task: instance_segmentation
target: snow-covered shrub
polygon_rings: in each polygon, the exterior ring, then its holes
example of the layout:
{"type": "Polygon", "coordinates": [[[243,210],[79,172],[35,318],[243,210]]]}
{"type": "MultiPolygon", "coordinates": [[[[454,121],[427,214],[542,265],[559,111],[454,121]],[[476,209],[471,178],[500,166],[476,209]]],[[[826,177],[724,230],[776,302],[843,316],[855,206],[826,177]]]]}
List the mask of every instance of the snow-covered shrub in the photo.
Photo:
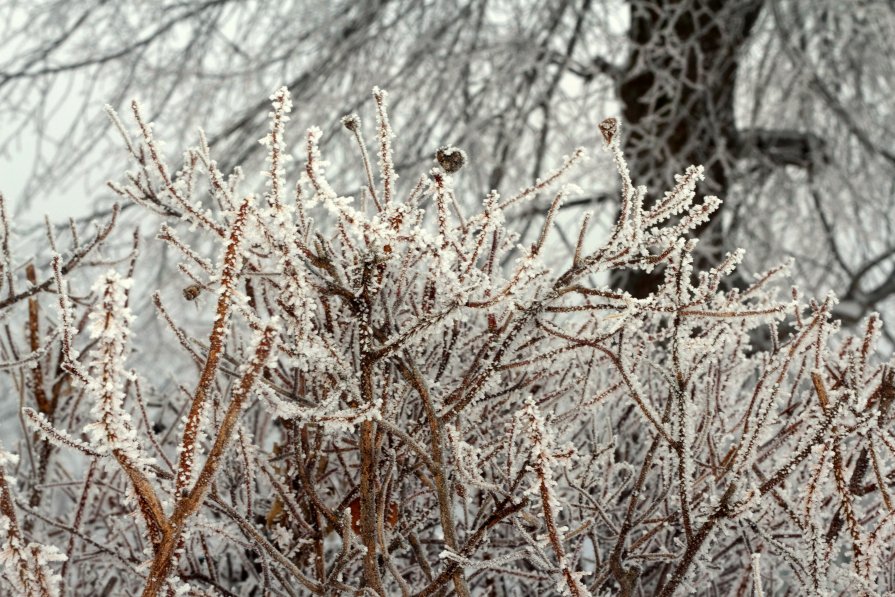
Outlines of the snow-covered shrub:
{"type": "Polygon", "coordinates": [[[345,594],[412,595],[536,595],[811,594],[878,594],[895,589],[892,542],[895,375],[872,348],[882,323],[871,316],[861,337],[844,337],[830,317],[835,298],[804,301],[797,291],[780,293],[785,266],[757,276],[750,287],[721,290],[742,256],[733,253],[713,270],[694,272],[689,231],[705,222],[721,200],[695,197],[702,170],[694,166],[678,177],[674,188],[652,203],[630,179],[614,118],[599,127],[622,181],[617,222],[606,234],[589,231],[590,213],[582,217],[574,254],[558,258],[551,239],[556,215],[574,187],[562,182],[585,156],[581,149],[564,158],[550,176],[509,196],[489,191],[471,212],[452,184],[469,157],[456,147],[439,148],[435,167],[415,180],[397,179],[385,91],[374,90],[376,153],[370,159],[356,114],[341,121],[355,142],[365,183],[359,198],[342,195],[326,176],[315,127],[300,141],[301,175],[294,186],[286,180],[292,158],[284,139],[292,103],[285,87],[272,96],[265,192],[242,191],[242,172],[221,173],[203,136],[176,171],[170,168],[136,102],[136,136],[111,112],[137,168],[112,189],[160,218],[157,241],[181,257],[182,297],[131,282],[141,263],[133,257],[99,275],[91,293],[74,293],[71,270],[111,234],[111,224],[53,259],[42,284],[29,267],[29,289],[15,293],[8,243],[3,243],[9,312],[28,299],[27,351],[4,364],[22,398],[23,435],[19,459],[0,451],[0,507],[6,587],[24,594],[263,595],[345,594]],[[150,295],[180,354],[141,354],[130,305],[134,294],[150,295]],[[550,196],[536,243],[522,247],[506,224],[515,209],[550,196]],[[614,269],[659,271],[662,284],[641,300],[601,284],[614,269]],[[184,320],[184,301],[210,313],[208,330],[184,320]],[[173,385],[162,382],[185,361],[196,370],[173,385]]]}

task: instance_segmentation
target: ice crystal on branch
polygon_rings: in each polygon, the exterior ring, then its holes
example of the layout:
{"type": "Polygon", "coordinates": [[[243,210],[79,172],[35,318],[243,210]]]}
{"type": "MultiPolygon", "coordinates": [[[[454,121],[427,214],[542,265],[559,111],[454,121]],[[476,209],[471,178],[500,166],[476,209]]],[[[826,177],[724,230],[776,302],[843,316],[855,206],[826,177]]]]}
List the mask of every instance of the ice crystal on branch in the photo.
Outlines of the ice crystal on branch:
{"type": "Polygon", "coordinates": [[[0,444],[0,541],[0,562],[5,570],[4,577],[15,592],[24,597],[59,597],[61,576],[50,567],[51,563],[64,561],[68,558],[54,546],[34,542],[26,543],[18,522],[11,488],[15,487],[15,478],[8,475],[7,467],[14,467],[18,462],[18,457],[5,451],[0,444]]]}
{"type": "Polygon", "coordinates": [[[88,327],[91,339],[96,343],[95,356],[89,368],[87,390],[95,402],[91,412],[96,421],[85,426],[84,431],[89,434],[101,453],[118,453],[137,467],[144,468],[148,462],[139,445],[134,424],[124,406],[124,385],[130,376],[125,366],[132,315],[126,305],[127,291],[131,286],[132,280],[121,278],[113,269],[97,280],[93,290],[100,298],[96,308],[88,315],[88,327]]]}

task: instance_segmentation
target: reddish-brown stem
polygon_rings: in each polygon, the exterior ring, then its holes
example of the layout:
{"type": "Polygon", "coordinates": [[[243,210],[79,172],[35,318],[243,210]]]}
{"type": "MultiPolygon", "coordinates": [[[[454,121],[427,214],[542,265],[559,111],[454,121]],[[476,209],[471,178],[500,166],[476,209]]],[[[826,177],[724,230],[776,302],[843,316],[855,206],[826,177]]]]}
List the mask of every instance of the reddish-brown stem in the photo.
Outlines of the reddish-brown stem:
{"type": "Polygon", "coordinates": [[[228,244],[225,251],[221,276],[221,288],[215,313],[216,317],[209,340],[209,350],[193,396],[180,447],[177,466],[176,491],[178,495],[188,486],[194,465],[197,438],[200,431],[202,414],[210,390],[213,384],[219,361],[223,351],[223,342],[227,328],[230,309],[235,285],[239,260],[239,248],[245,223],[252,203],[248,197],[241,205],[229,234],[228,244]]]}
{"type": "Polygon", "coordinates": [[[174,553],[189,519],[200,507],[219,467],[223,456],[230,444],[243,406],[259,374],[262,370],[271,352],[274,340],[274,330],[268,327],[264,332],[249,366],[234,392],[222,422],[215,435],[215,441],[192,489],[184,496],[178,499],[168,525],[164,529],[163,535],[152,562],[147,583],[142,593],[143,597],[155,597],[166,583],[174,562],[174,553]]]}

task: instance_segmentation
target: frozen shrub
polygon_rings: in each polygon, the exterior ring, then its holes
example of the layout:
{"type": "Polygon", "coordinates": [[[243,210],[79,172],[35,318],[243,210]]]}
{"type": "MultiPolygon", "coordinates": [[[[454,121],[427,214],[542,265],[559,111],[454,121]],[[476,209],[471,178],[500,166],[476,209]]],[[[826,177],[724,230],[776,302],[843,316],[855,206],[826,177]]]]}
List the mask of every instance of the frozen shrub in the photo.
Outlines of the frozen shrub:
{"type": "Polygon", "coordinates": [[[893,371],[873,350],[881,322],[872,316],[860,337],[844,337],[830,317],[835,298],[804,301],[796,291],[780,294],[785,266],[756,276],[750,287],[719,290],[742,258],[738,251],[710,271],[694,272],[690,231],[706,221],[721,200],[695,197],[702,170],[691,166],[651,208],[644,208],[645,188],[634,186],[619,146],[619,123],[609,118],[599,127],[622,181],[617,222],[601,239],[589,231],[590,213],[582,217],[576,249],[564,264],[551,255],[553,218],[575,187],[561,182],[585,155],[580,149],[563,159],[551,175],[509,196],[488,192],[475,212],[464,211],[452,185],[468,155],[453,146],[438,149],[436,167],[414,180],[399,180],[393,162],[386,92],[375,89],[377,172],[365,146],[360,117],[342,119],[357,147],[365,183],[359,201],[339,193],[318,151],[320,129],[310,129],[301,143],[302,173],[296,185],[287,182],[286,125],[292,105],[285,88],[272,98],[265,191],[259,196],[240,190],[243,175],[221,173],[202,134],[176,171],[170,168],[135,102],[136,139],[112,112],[136,168],[112,189],[160,218],[158,241],[181,257],[182,292],[169,297],[131,282],[137,260],[99,275],[91,293],[74,296],[70,271],[111,234],[111,223],[91,241],[54,256],[46,279],[16,294],[8,248],[4,248],[8,311],[27,299],[26,350],[4,365],[22,395],[22,417],[29,425],[19,460],[3,451],[0,492],[6,588],[25,594],[262,595],[336,594],[661,595],[686,594],[880,594],[893,589],[893,437],[890,408],[895,392],[893,371]],[[183,352],[176,356],[132,353],[142,340],[131,332],[130,298],[146,292],[183,352]],[[550,197],[536,243],[522,248],[506,223],[514,208],[550,197]],[[661,272],[663,283],[640,300],[598,283],[619,268],[661,272]],[[193,329],[170,304],[185,300],[214,313],[208,330],[193,329]],[[195,364],[195,372],[167,391],[152,389],[174,360],[195,364]],[[198,237],[217,249],[210,254],[185,239],[198,237]],[[47,325],[44,303],[55,303],[57,316],[47,325]]]}

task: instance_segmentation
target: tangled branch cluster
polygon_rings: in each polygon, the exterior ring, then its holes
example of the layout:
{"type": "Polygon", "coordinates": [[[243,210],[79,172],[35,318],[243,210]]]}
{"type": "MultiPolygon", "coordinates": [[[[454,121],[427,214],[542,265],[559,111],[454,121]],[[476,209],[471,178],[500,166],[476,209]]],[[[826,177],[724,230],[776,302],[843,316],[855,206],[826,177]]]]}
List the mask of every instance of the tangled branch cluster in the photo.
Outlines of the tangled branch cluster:
{"type": "Polygon", "coordinates": [[[316,127],[306,132],[301,180],[288,186],[285,134],[292,103],[285,87],[272,96],[264,195],[241,192],[242,172],[221,173],[203,136],[173,173],[135,102],[136,137],[111,113],[137,169],[111,188],[161,218],[158,240],[181,257],[184,297],[153,296],[153,303],[183,353],[142,364],[133,354],[131,295],[149,290],[132,284],[136,250],[124,275],[114,268],[98,277],[90,295],[74,297],[69,273],[109,236],[115,219],[86,244],[76,239],[67,259],[57,252],[44,282],[28,267],[29,289],[16,293],[8,242],[4,242],[5,311],[27,302],[26,349],[3,365],[22,395],[24,458],[0,451],[0,499],[3,581],[22,595],[296,595],[649,594],[878,594],[895,589],[892,546],[895,375],[872,348],[881,323],[872,316],[859,337],[846,336],[830,318],[835,299],[807,300],[778,292],[785,266],[758,276],[750,287],[723,290],[722,282],[738,265],[742,253],[731,254],[714,270],[694,272],[690,231],[705,222],[721,201],[695,196],[702,169],[693,166],[649,209],[629,176],[614,120],[603,121],[601,132],[621,178],[621,204],[616,224],[601,238],[589,231],[590,213],[582,219],[574,256],[559,267],[550,252],[554,215],[575,187],[557,185],[585,155],[577,149],[549,176],[507,198],[492,190],[473,213],[452,187],[467,157],[458,148],[439,149],[439,166],[408,184],[400,184],[393,162],[386,92],[375,89],[377,169],[367,152],[362,123],[355,114],[342,120],[358,148],[365,184],[359,201],[339,194],[327,179],[316,127]],[[553,194],[536,243],[522,248],[505,215],[549,192],[553,194]],[[620,268],[661,272],[663,282],[642,300],[598,283],[620,268]],[[167,358],[196,364],[179,393],[157,391],[146,378],[164,373],[167,358]],[[211,329],[203,333],[180,323],[171,302],[185,299],[215,310],[211,329]],[[217,246],[216,262],[182,239],[196,234],[217,246]],[[172,409],[180,418],[167,429],[158,422],[172,409]]]}

